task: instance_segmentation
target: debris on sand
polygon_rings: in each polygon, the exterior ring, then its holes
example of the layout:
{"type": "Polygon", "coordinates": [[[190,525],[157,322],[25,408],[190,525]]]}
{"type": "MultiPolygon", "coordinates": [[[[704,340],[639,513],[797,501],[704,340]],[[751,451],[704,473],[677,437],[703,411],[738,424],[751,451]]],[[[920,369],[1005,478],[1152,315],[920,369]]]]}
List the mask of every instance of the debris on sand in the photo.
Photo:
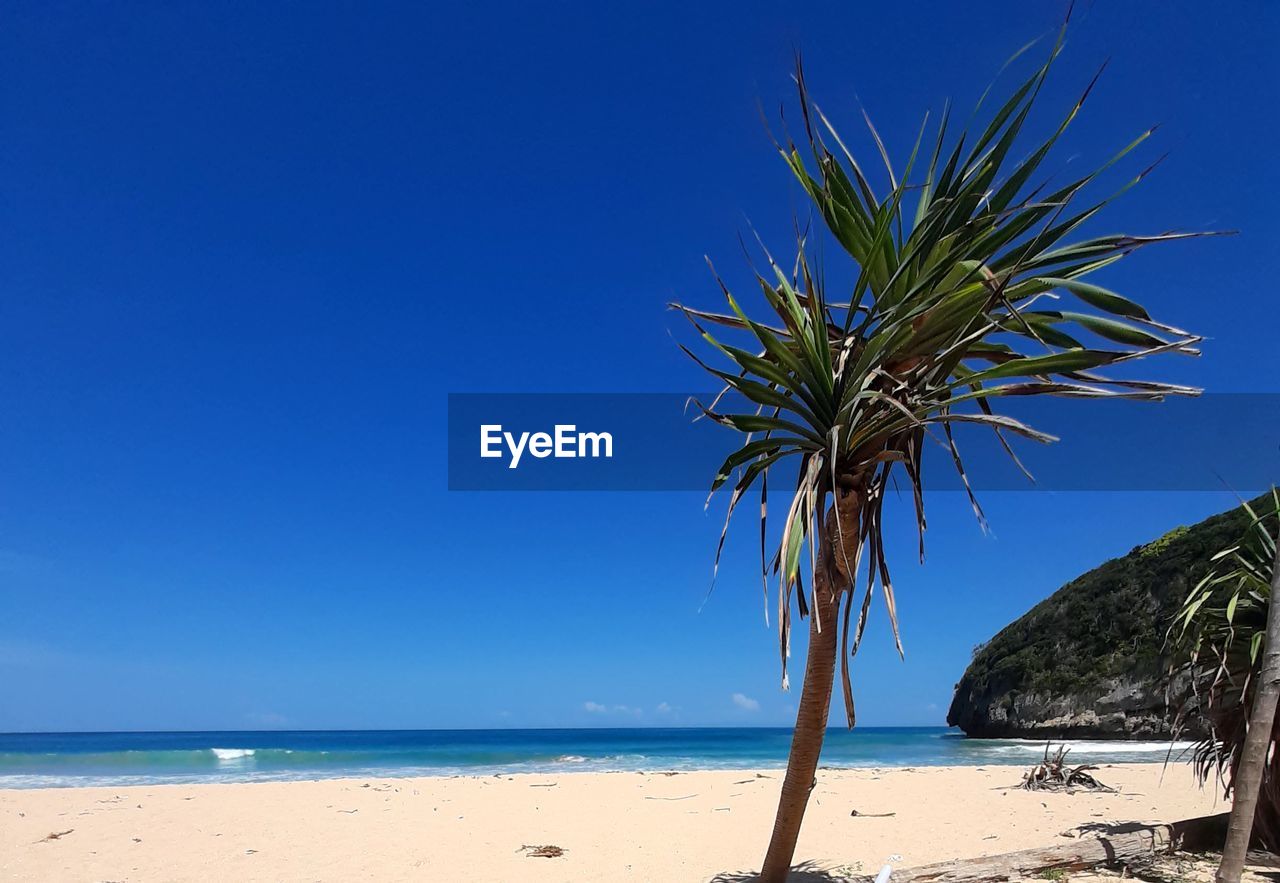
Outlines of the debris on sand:
{"type": "Polygon", "coordinates": [[[1047,790],[1053,791],[1060,790],[1068,791],[1077,788],[1089,790],[1113,791],[1090,774],[1097,766],[1085,764],[1073,767],[1068,766],[1065,761],[1069,750],[1063,745],[1050,757],[1051,744],[1046,744],[1044,759],[1024,774],[1021,788],[1032,791],[1047,790]]]}
{"type": "Polygon", "coordinates": [[[564,849],[555,845],[522,845],[518,851],[525,851],[527,857],[532,857],[555,858],[562,857],[565,853],[564,849]]]}
{"type": "Polygon", "coordinates": [[[59,832],[52,832],[50,833],[36,843],[47,842],[58,840],[67,835],[73,833],[74,829],[69,829],[59,832]]]}

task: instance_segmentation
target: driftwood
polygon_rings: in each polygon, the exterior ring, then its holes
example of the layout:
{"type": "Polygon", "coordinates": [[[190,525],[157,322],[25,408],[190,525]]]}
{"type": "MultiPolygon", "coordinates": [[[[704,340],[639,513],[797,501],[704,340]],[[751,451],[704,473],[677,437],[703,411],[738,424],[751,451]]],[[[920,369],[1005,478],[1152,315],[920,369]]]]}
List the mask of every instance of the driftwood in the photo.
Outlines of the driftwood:
{"type": "Polygon", "coordinates": [[[516,852],[525,852],[527,857],[557,858],[561,857],[565,854],[566,850],[556,845],[524,845],[516,852]]]}
{"type": "Polygon", "coordinates": [[[1073,767],[1068,767],[1065,761],[1069,750],[1063,745],[1051,758],[1050,753],[1050,745],[1046,744],[1045,753],[1043,761],[1033,766],[1023,777],[1022,788],[1029,790],[1070,790],[1077,787],[1089,790],[1112,791],[1090,774],[1098,767],[1086,764],[1073,767]]]}
{"type": "MultiPolygon", "coordinates": [[[[1116,866],[1139,865],[1156,855],[1168,853],[1178,848],[1193,849],[1221,847],[1228,815],[1222,814],[1165,824],[1147,825],[1134,823],[1110,827],[1084,826],[1080,838],[1064,845],[1026,850],[976,858],[956,860],[892,872],[891,883],[984,883],[1013,880],[1034,876],[1041,872],[1058,869],[1066,871],[1080,870],[1103,865],[1116,866]]],[[[860,877],[852,880],[863,883],[874,878],[860,877]]]]}

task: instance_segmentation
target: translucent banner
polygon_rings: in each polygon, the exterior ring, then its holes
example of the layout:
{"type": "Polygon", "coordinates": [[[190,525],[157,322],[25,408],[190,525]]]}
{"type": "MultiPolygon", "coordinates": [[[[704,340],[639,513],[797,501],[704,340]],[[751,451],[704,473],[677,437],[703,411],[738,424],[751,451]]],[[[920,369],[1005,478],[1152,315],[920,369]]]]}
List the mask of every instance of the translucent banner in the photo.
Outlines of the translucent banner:
{"type": "MultiPolygon", "coordinates": [[[[1131,491],[1228,490],[1244,493],[1262,490],[1280,481],[1280,394],[1207,394],[1156,402],[1035,398],[997,401],[997,411],[1060,439],[1047,445],[1009,435],[1010,444],[1035,480],[1031,481],[1016,467],[989,427],[957,424],[953,432],[975,490],[1131,491]]],[[[448,409],[448,487],[457,491],[640,491],[707,490],[723,459],[743,443],[742,434],[703,418],[691,397],[708,404],[713,395],[680,393],[500,394],[449,394],[448,409]]],[[[934,490],[963,490],[940,428],[936,426],[922,454],[925,487],[934,490]]],[[[718,410],[754,411],[746,402],[722,402],[718,410]]]]}

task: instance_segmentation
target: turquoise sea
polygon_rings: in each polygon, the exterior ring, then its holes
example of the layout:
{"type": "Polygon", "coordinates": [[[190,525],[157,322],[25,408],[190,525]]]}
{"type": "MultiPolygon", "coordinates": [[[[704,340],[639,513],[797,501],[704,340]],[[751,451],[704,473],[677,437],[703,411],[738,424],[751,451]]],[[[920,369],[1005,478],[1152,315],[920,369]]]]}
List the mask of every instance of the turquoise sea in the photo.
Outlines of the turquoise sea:
{"type": "MultiPolygon", "coordinates": [[[[269,731],[0,734],[0,787],[31,787],[296,780],[325,778],[544,772],[774,768],[784,766],[790,738],[789,729],[744,728],[535,729],[384,731],[269,731]]],[[[1045,743],[1025,740],[973,740],[947,728],[859,728],[853,731],[832,728],[826,742],[822,764],[835,767],[895,767],[953,765],[1025,765],[1042,755],[1045,743]]],[[[1152,742],[1070,741],[1071,756],[1080,762],[1111,763],[1176,760],[1185,756],[1185,743],[1152,742]]]]}

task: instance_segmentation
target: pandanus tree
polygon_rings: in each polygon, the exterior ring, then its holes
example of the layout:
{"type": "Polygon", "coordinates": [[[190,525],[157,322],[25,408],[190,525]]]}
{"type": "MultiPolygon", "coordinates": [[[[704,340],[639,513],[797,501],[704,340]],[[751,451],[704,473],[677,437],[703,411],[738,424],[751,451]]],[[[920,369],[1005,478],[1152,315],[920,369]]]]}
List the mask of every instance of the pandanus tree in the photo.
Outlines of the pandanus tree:
{"type": "MultiPolygon", "coordinates": [[[[912,490],[922,553],[925,522],[921,464],[925,449],[935,443],[969,486],[953,427],[963,423],[988,428],[1011,457],[1010,435],[1047,443],[1053,438],[999,411],[998,402],[1015,395],[1155,399],[1198,392],[1190,387],[1113,376],[1139,358],[1165,353],[1195,354],[1198,337],[1156,320],[1139,303],[1091,282],[1096,273],[1144,246],[1202,234],[1084,235],[1082,230],[1149,168],[1103,198],[1082,198],[1102,173],[1148,138],[1145,131],[1099,168],[1054,187],[1038,179],[1046,159],[1081,109],[1089,88],[1043,139],[1024,147],[1019,137],[1061,46],[1061,35],[1047,58],[979,128],[954,133],[946,111],[924,148],[928,117],[902,170],[895,169],[878,134],[867,124],[885,172],[874,182],[809,95],[799,65],[796,78],[804,137],[777,146],[851,269],[848,296],[828,298],[813,238],[801,233],[784,269],[765,253],[755,274],[768,318],[749,316],[743,301],[717,276],[729,310],[718,313],[673,303],[706,342],[702,355],[681,347],[723,385],[720,396],[698,404],[705,416],[740,433],[740,443],[715,474],[711,489],[731,488],[725,532],[740,502],[759,491],[761,557],[768,611],[770,570],[777,579],[777,611],[784,689],[793,611],[809,619],[807,658],[788,764],[761,881],[784,881],[789,872],[827,727],[838,658],[847,724],[856,722],[849,664],[862,638],[875,592],[881,592],[898,651],[902,651],[882,518],[886,493],[900,473],[912,490]],[[790,498],[775,550],[768,554],[767,499],[771,477],[789,482],[790,498]]],[[[982,512],[970,489],[969,496],[979,520],[982,512]]]]}
{"type": "Polygon", "coordinates": [[[1277,551],[1277,534],[1280,529],[1280,492],[1274,491],[1242,507],[1247,520],[1239,538],[1212,558],[1208,571],[1188,595],[1171,628],[1170,637],[1176,649],[1174,671],[1188,683],[1182,711],[1184,716],[1195,715],[1207,724],[1207,735],[1196,744],[1192,758],[1202,781],[1215,775],[1233,801],[1232,813],[1217,881],[1223,883],[1239,881],[1251,835],[1272,851],[1280,849],[1280,760],[1273,748],[1277,738],[1276,706],[1280,695],[1280,615],[1270,601],[1280,586],[1280,558],[1277,551]]]}

